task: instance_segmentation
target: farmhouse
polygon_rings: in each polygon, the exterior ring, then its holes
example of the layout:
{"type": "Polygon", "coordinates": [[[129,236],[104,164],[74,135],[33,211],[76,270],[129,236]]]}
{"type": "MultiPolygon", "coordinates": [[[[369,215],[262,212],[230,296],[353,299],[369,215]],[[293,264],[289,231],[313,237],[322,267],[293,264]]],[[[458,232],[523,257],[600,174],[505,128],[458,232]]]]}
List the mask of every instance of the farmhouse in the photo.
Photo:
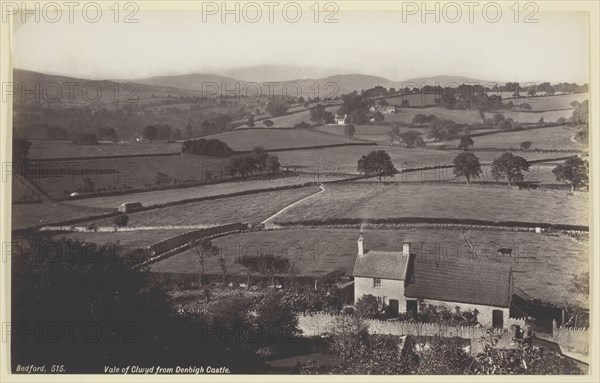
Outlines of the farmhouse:
{"type": "Polygon", "coordinates": [[[508,264],[477,260],[466,260],[460,259],[444,260],[411,253],[409,243],[404,243],[401,252],[364,251],[364,238],[361,232],[358,242],[358,253],[353,273],[355,280],[355,300],[369,294],[374,296],[392,317],[401,312],[418,312],[421,303],[447,307],[450,311],[459,306],[462,311],[477,310],[479,322],[484,326],[502,328],[504,324],[504,320],[508,318],[513,292],[512,268],[508,264]]]}
{"type": "Polygon", "coordinates": [[[396,112],[396,106],[392,105],[387,105],[389,106],[382,107],[380,110],[381,113],[384,114],[395,114],[396,112]]]}
{"type": "Polygon", "coordinates": [[[347,116],[345,113],[343,116],[339,115],[336,115],[335,118],[335,123],[338,125],[345,125],[345,123],[347,116]]]}

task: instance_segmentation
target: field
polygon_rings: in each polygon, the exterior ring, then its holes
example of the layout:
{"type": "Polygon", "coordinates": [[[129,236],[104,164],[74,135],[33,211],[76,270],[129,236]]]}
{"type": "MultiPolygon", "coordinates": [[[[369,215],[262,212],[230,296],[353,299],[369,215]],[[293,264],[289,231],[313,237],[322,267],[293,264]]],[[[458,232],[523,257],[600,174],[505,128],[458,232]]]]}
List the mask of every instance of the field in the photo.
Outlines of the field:
{"type": "MultiPolygon", "coordinates": [[[[269,192],[190,203],[129,214],[129,227],[183,225],[219,225],[238,222],[259,223],[288,205],[314,193],[320,190],[317,186],[269,192]]],[[[104,219],[93,222],[98,226],[111,226],[111,219],[104,219]]]]}
{"type": "MultiPolygon", "coordinates": [[[[389,144],[390,142],[389,132],[392,130],[392,126],[378,125],[355,125],[355,133],[353,137],[356,139],[370,141],[378,143],[389,144]]],[[[345,126],[341,125],[328,125],[313,129],[321,132],[343,136],[345,135],[345,126]]],[[[406,128],[400,127],[399,129],[400,133],[411,130],[414,130],[422,134],[423,138],[425,139],[429,130],[428,128],[406,128]]]]}
{"type": "Polygon", "coordinates": [[[122,203],[126,201],[134,201],[142,203],[143,206],[148,206],[167,203],[189,199],[242,192],[253,190],[288,186],[312,182],[318,182],[318,178],[303,174],[295,177],[261,180],[253,180],[205,185],[183,188],[143,192],[127,195],[110,196],[72,200],[67,203],[71,205],[86,206],[101,208],[116,209],[122,203]]]}
{"type": "Polygon", "coordinates": [[[46,202],[46,203],[18,205],[12,205],[12,229],[20,229],[33,226],[44,225],[73,219],[89,217],[90,216],[108,212],[111,210],[85,207],[81,206],[71,206],[64,204],[46,202]]]}
{"type": "MultiPolygon", "coordinates": [[[[409,149],[398,146],[386,146],[368,147],[357,146],[355,147],[342,147],[312,150],[304,150],[284,151],[276,153],[282,166],[302,165],[304,171],[310,171],[317,172],[323,169],[343,174],[357,174],[357,162],[360,157],[374,150],[385,150],[391,157],[393,163],[398,170],[410,168],[430,167],[440,165],[450,165],[459,152],[455,150],[409,149]]],[[[546,153],[528,152],[519,154],[529,160],[563,157],[562,153],[546,153]]],[[[503,153],[490,151],[478,151],[476,147],[474,152],[482,163],[489,162],[498,157],[503,153]]]]}
{"type": "MultiPolygon", "coordinates": [[[[530,150],[540,149],[551,150],[583,150],[587,151],[588,147],[572,139],[578,131],[568,126],[559,126],[557,127],[544,128],[501,133],[477,137],[473,137],[474,145],[475,150],[489,148],[518,149],[521,142],[528,141],[532,143],[530,150]]],[[[453,140],[446,143],[453,147],[458,145],[459,140],[453,140]]],[[[527,153],[523,151],[522,155],[526,157],[527,153]]]]}
{"type": "Polygon", "coordinates": [[[216,180],[226,176],[225,165],[227,159],[223,158],[191,155],[177,155],[173,156],[123,158],[92,160],[55,161],[35,163],[34,167],[38,169],[38,174],[29,177],[54,198],[63,198],[73,192],[87,190],[83,179],[88,178],[92,181],[95,190],[115,191],[120,188],[136,189],[156,186],[157,173],[162,172],[172,179],[177,179],[178,183],[195,182],[205,181],[207,176],[212,175],[216,180]],[[57,176],[53,173],[58,170],[65,172],[62,176],[57,176]]]}
{"type": "Polygon", "coordinates": [[[417,94],[411,94],[402,96],[390,97],[386,97],[385,99],[388,103],[392,105],[396,105],[400,106],[403,100],[408,100],[410,106],[415,106],[436,105],[435,100],[438,96],[437,94],[427,93],[419,93],[417,94]]]}
{"type": "Polygon", "coordinates": [[[413,217],[474,219],[504,221],[519,221],[584,225],[588,224],[589,202],[587,193],[573,195],[569,195],[564,191],[520,190],[472,185],[423,184],[344,183],[326,186],[325,192],[311,199],[310,203],[294,206],[275,219],[276,222],[283,222],[337,218],[390,218],[413,217]]]}
{"type": "Polygon", "coordinates": [[[22,201],[39,200],[40,198],[37,192],[31,189],[25,184],[16,176],[13,175],[11,178],[12,180],[12,201],[22,201]]]}
{"type": "MultiPolygon", "coordinates": [[[[469,257],[470,252],[465,237],[473,244],[478,260],[499,261],[496,250],[503,247],[513,249],[513,258],[502,260],[513,264],[515,292],[559,304],[576,302],[588,307],[587,296],[573,291],[568,287],[573,276],[588,269],[588,242],[576,240],[564,235],[555,236],[522,232],[500,231],[466,231],[419,228],[398,230],[365,230],[365,244],[367,249],[392,251],[400,249],[403,241],[411,242],[415,252],[424,256],[450,260],[459,257],[469,257]]],[[[340,268],[351,274],[355,263],[357,230],[345,229],[305,229],[298,230],[264,231],[231,235],[215,239],[213,243],[219,248],[228,265],[227,274],[246,274],[246,269],[234,262],[235,258],[242,255],[268,251],[290,258],[297,275],[319,276],[340,268]]],[[[171,273],[199,273],[199,267],[196,255],[188,251],[163,260],[152,265],[151,271],[171,273]]],[[[216,259],[210,258],[206,268],[207,274],[222,274],[216,259]]]]}
{"type": "MultiPolygon", "coordinates": [[[[536,123],[543,117],[545,122],[556,122],[560,118],[564,118],[568,119],[572,114],[572,110],[547,111],[535,113],[515,110],[503,110],[497,112],[502,114],[503,114],[505,118],[512,118],[514,121],[522,123],[536,123]]],[[[486,112],[486,118],[491,118],[496,112],[486,112]]]]}
{"type": "MultiPolygon", "coordinates": [[[[570,94],[541,97],[522,97],[517,100],[509,100],[518,105],[524,103],[528,103],[532,108],[532,110],[551,110],[573,108],[569,104],[573,101],[583,102],[589,98],[589,93],[579,93],[575,94],[570,94]]],[[[503,95],[503,99],[510,96],[503,95]]]]}
{"type": "Polygon", "coordinates": [[[66,238],[85,242],[101,244],[119,243],[123,247],[125,251],[130,251],[136,248],[144,247],[189,231],[184,229],[182,230],[145,230],[129,231],[107,232],[88,232],[66,233],[53,236],[53,239],[66,238]]]}
{"type": "Polygon", "coordinates": [[[249,130],[239,130],[206,136],[207,140],[211,138],[220,140],[224,142],[236,151],[250,151],[257,146],[261,146],[268,150],[277,149],[296,148],[358,143],[359,141],[337,136],[324,134],[320,132],[311,130],[296,130],[288,129],[284,130],[274,129],[253,129],[249,130]]]}
{"type": "Polygon", "coordinates": [[[398,109],[397,114],[388,114],[384,115],[384,122],[399,122],[412,123],[414,116],[418,114],[433,115],[437,116],[440,119],[453,121],[460,124],[469,124],[482,123],[483,121],[478,111],[474,110],[451,110],[440,107],[434,107],[430,108],[404,108],[398,109]]]}
{"type": "Polygon", "coordinates": [[[139,155],[165,153],[181,153],[181,143],[175,143],[157,142],[153,143],[145,142],[129,142],[120,144],[108,143],[104,143],[97,145],[76,145],[69,141],[61,141],[33,140],[28,157],[33,159],[69,158],[78,157],[112,156],[127,155],[139,155]]]}
{"type": "MultiPolygon", "coordinates": [[[[274,123],[274,127],[292,127],[297,123],[303,122],[312,123],[310,120],[310,110],[304,110],[306,111],[280,116],[268,118],[274,123]]],[[[326,110],[334,114],[335,115],[340,106],[336,105],[337,106],[332,106],[326,107],[326,110]]],[[[255,123],[258,126],[264,126],[261,120],[255,123]]]]}

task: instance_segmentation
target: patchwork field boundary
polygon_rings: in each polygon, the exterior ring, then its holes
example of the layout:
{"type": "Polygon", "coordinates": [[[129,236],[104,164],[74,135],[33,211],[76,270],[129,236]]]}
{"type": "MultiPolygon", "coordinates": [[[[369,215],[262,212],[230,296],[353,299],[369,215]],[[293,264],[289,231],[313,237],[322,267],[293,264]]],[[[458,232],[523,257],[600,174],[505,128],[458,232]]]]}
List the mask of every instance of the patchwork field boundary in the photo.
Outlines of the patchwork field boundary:
{"type": "Polygon", "coordinates": [[[474,219],[441,218],[429,217],[396,217],[394,218],[369,219],[357,218],[333,218],[321,220],[306,220],[274,222],[279,226],[290,229],[303,229],[308,228],[312,229],[325,228],[351,228],[360,229],[361,227],[374,228],[387,228],[391,229],[413,227],[452,228],[463,229],[482,230],[530,231],[535,232],[537,228],[549,232],[557,231],[581,233],[585,233],[589,232],[589,227],[582,225],[559,224],[516,221],[494,221],[474,219]]]}

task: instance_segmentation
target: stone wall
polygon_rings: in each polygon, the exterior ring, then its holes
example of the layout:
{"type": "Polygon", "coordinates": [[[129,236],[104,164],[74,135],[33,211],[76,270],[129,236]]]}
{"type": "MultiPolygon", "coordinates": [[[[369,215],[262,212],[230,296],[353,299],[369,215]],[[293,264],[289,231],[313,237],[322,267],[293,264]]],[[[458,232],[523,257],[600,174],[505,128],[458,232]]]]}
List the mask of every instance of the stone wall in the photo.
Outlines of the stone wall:
{"type": "Polygon", "coordinates": [[[553,340],[560,345],[563,352],[572,352],[576,353],[589,354],[589,343],[591,342],[589,330],[588,328],[572,328],[557,326],[556,321],[553,321],[553,340]]]}

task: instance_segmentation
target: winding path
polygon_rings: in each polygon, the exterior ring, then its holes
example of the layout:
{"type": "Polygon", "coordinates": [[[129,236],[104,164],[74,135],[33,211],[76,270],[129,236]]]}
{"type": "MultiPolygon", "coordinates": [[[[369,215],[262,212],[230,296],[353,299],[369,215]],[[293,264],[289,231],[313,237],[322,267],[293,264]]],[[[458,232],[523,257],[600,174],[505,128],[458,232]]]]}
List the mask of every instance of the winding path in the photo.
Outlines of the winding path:
{"type": "Polygon", "coordinates": [[[278,211],[278,212],[261,222],[262,225],[266,224],[270,221],[278,216],[290,208],[295,206],[303,202],[320,194],[324,192],[325,190],[324,186],[321,183],[319,186],[321,190],[313,194],[303,198],[289,205],[278,211]]]}

